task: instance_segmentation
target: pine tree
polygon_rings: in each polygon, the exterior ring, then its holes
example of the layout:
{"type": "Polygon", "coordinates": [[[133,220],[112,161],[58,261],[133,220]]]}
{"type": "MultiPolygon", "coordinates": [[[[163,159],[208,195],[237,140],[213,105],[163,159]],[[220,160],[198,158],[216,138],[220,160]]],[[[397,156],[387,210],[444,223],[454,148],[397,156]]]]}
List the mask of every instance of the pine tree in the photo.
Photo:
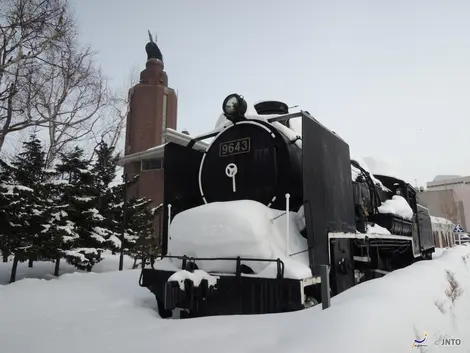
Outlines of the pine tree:
{"type": "Polygon", "coordinates": [[[37,208],[34,202],[34,190],[28,188],[20,185],[15,185],[13,180],[8,184],[4,184],[3,188],[7,190],[5,195],[9,203],[4,211],[7,216],[7,226],[1,231],[5,235],[7,240],[7,249],[8,253],[14,256],[10,279],[10,283],[16,281],[16,271],[19,262],[25,261],[35,256],[35,240],[32,234],[32,229],[36,229],[36,224],[34,220],[35,215],[31,213],[37,208]]]}
{"type": "Polygon", "coordinates": [[[2,254],[3,262],[8,262],[8,257],[13,251],[13,247],[14,225],[17,224],[16,215],[12,210],[12,206],[14,203],[14,193],[13,184],[11,176],[11,166],[2,160],[0,160],[0,250],[2,254]]]}
{"type": "Polygon", "coordinates": [[[71,264],[82,270],[91,271],[94,265],[101,260],[101,254],[104,249],[105,238],[93,230],[97,222],[101,222],[104,218],[96,208],[96,192],[94,189],[94,180],[93,175],[88,168],[89,162],[83,157],[84,151],[77,146],[72,152],[60,154],[60,163],[56,167],[62,178],[63,183],[61,183],[62,193],[62,202],[65,207],[65,211],[68,216],[68,228],[75,237],[69,241],[69,247],[64,251],[66,260],[71,264]]]}
{"type": "Polygon", "coordinates": [[[137,261],[141,259],[142,267],[146,262],[146,260],[154,261],[160,250],[160,244],[157,243],[155,224],[155,220],[156,216],[161,209],[162,205],[152,208],[150,207],[151,203],[150,199],[143,198],[141,199],[131,199],[127,211],[128,212],[130,221],[127,228],[128,253],[134,260],[134,267],[136,267],[137,261]]]}
{"type": "Polygon", "coordinates": [[[59,174],[57,171],[49,171],[51,178],[44,188],[47,195],[47,215],[48,223],[43,225],[43,230],[40,235],[42,244],[41,249],[41,258],[55,261],[54,275],[58,277],[61,258],[66,256],[66,251],[71,251],[74,247],[75,243],[79,237],[76,231],[74,223],[69,220],[69,216],[67,212],[69,208],[64,196],[69,185],[65,184],[58,180],[59,174]]]}
{"type": "Polygon", "coordinates": [[[24,236],[30,239],[29,244],[28,251],[23,254],[28,257],[32,268],[32,261],[40,256],[41,248],[43,242],[41,238],[40,233],[43,229],[42,225],[47,222],[45,210],[46,206],[44,185],[49,176],[45,169],[45,153],[39,140],[33,133],[28,141],[23,143],[22,151],[13,158],[11,172],[14,179],[14,184],[27,188],[27,192],[23,188],[22,193],[23,198],[21,201],[24,214],[22,227],[24,236]]]}
{"type": "Polygon", "coordinates": [[[116,177],[116,169],[119,156],[114,154],[114,147],[110,147],[106,142],[102,141],[98,145],[95,150],[96,159],[91,170],[94,180],[94,186],[95,208],[103,218],[99,221],[95,222],[92,231],[98,234],[105,239],[105,243],[106,247],[114,252],[118,251],[121,247],[120,234],[118,227],[118,222],[113,207],[113,203],[115,199],[114,191],[111,184],[116,177]]]}
{"type": "Polygon", "coordinates": [[[10,281],[14,283],[16,276],[16,270],[19,262],[29,260],[32,267],[32,260],[39,256],[42,242],[40,233],[43,229],[42,225],[45,223],[45,206],[43,185],[47,177],[44,169],[45,157],[40,141],[33,134],[28,141],[24,143],[22,151],[14,157],[11,164],[1,162],[2,176],[2,188],[1,203],[5,204],[2,208],[2,246],[4,255],[12,254],[14,257],[10,281]]]}

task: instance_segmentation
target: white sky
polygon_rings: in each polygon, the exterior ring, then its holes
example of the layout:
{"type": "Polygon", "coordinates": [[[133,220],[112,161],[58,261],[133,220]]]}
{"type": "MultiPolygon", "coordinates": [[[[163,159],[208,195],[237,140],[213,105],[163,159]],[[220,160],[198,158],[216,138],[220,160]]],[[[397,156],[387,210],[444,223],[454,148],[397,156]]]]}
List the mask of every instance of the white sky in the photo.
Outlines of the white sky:
{"type": "Polygon", "coordinates": [[[236,92],[244,95],[249,102],[268,99],[277,99],[309,111],[320,121],[343,137],[357,153],[387,160],[397,165],[403,176],[420,184],[430,180],[437,174],[470,174],[470,134],[470,2],[462,0],[328,1],[304,0],[242,0],[238,1],[216,0],[99,0],[73,0],[83,40],[99,51],[99,60],[105,72],[120,87],[126,80],[132,67],[145,68],[146,55],[144,47],[148,40],[147,29],[158,33],[158,43],[162,51],[170,86],[179,92],[178,131],[186,127],[193,135],[213,129],[226,95],[236,92]]]}

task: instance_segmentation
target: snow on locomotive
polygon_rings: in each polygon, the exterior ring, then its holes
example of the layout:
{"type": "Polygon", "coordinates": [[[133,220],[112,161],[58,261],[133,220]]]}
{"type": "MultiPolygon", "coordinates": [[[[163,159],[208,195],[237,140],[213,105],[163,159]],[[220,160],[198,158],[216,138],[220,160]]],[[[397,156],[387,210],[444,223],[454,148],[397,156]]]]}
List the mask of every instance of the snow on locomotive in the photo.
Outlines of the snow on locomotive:
{"type": "Polygon", "coordinates": [[[256,114],[246,114],[247,105],[243,97],[233,93],[224,100],[222,114],[214,131],[186,142],[168,142],[165,146],[164,176],[165,182],[162,257],[149,267],[142,270],[140,285],[149,288],[156,296],[161,317],[171,316],[174,309],[181,309],[182,317],[235,314],[271,313],[298,310],[321,302],[325,292],[321,287],[320,268],[330,267],[329,276],[323,277],[324,287],[329,280],[329,292],[335,295],[365,280],[375,278],[422,258],[430,258],[435,247],[428,210],[419,204],[415,189],[404,181],[388,175],[372,175],[361,160],[351,158],[348,144],[305,112],[289,113],[287,105],[276,101],[261,102],[255,105],[256,114]],[[202,141],[213,138],[208,145],[202,141]]]}

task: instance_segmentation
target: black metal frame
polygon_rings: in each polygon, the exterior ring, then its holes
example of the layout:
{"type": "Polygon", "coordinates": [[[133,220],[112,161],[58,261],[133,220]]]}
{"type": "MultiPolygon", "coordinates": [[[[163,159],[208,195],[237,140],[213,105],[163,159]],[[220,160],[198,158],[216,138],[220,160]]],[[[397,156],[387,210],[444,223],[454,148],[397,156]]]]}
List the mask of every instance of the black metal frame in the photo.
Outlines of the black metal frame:
{"type": "MultiPolygon", "coordinates": [[[[189,278],[184,281],[184,291],[176,281],[167,281],[176,271],[159,270],[154,267],[142,269],[139,281],[139,285],[147,288],[156,295],[160,315],[164,318],[172,316],[172,311],[177,308],[183,310],[180,317],[195,317],[216,315],[253,314],[265,314],[299,310],[303,308],[301,285],[302,280],[284,278],[284,262],[279,259],[245,258],[240,257],[232,258],[201,258],[185,256],[162,256],[168,258],[181,259],[181,269],[193,272],[197,267],[193,265],[198,261],[236,261],[236,271],[235,275],[211,274],[218,277],[215,287],[211,287],[205,278],[197,287],[189,278]],[[261,278],[254,276],[242,276],[242,261],[273,262],[277,264],[277,278],[261,278]]],[[[313,286],[308,293],[313,293],[320,288],[313,286]]]]}
{"type": "MultiPolygon", "coordinates": [[[[170,255],[166,255],[159,258],[161,259],[168,258],[178,259],[182,260],[181,270],[186,270],[191,271],[195,269],[194,267],[192,268],[187,265],[192,263],[194,264],[198,261],[236,261],[236,270],[235,275],[239,277],[242,273],[241,269],[242,261],[261,262],[277,262],[277,274],[276,278],[280,279],[284,278],[284,272],[285,266],[283,261],[279,258],[275,259],[252,258],[234,257],[218,257],[210,258],[190,257],[185,255],[181,256],[170,255]]],[[[152,264],[152,269],[156,270],[155,269],[154,264],[152,264]]]]}

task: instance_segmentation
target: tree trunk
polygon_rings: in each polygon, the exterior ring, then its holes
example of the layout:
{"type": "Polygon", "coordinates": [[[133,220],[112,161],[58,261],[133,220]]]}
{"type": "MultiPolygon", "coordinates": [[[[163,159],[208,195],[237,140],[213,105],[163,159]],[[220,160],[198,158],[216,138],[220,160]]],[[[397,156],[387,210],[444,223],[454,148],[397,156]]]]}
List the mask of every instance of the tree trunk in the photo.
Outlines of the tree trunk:
{"type": "Polygon", "coordinates": [[[8,253],[4,252],[6,253],[2,253],[2,260],[4,263],[8,262],[8,253]]]}
{"type": "Polygon", "coordinates": [[[29,259],[28,263],[28,267],[31,268],[33,268],[33,261],[34,263],[33,259],[29,259]]]}
{"type": "Polygon", "coordinates": [[[59,276],[59,272],[60,262],[61,258],[59,257],[57,257],[55,261],[54,276],[58,277],[59,276]]]}
{"type": "Polygon", "coordinates": [[[137,258],[134,258],[134,262],[132,268],[132,269],[136,269],[137,265],[137,258]]]}
{"type": "MultiPolygon", "coordinates": [[[[4,124],[0,132],[0,151],[1,151],[4,145],[6,138],[7,134],[10,132],[9,129],[12,121],[13,113],[13,95],[14,97],[13,90],[15,89],[15,85],[11,85],[9,91],[9,95],[7,101],[7,110],[4,124]]],[[[16,79],[18,76],[18,69],[16,73],[16,79]]]]}
{"type": "Polygon", "coordinates": [[[13,261],[13,265],[11,270],[10,283],[12,283],[16,281],[16,276],[18,264],[19,261],[16,255],[15,256],[13,261]]]}
{"type": "Polygon", "coordinates": [[[6,131],[1,131],[0,134],[0,151],[1,151],[4,145],[6,137],[6,131]]]}

